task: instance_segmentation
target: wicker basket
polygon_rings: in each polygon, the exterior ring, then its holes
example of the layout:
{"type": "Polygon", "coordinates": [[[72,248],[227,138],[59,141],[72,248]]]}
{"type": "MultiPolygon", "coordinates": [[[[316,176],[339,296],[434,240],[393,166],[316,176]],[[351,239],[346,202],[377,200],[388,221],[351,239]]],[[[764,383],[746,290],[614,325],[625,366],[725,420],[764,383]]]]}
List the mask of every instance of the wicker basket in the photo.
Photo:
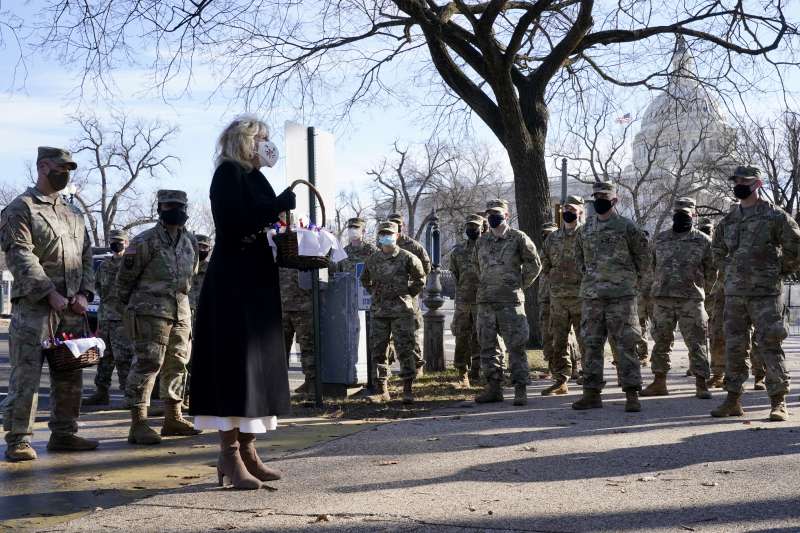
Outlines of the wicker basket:
{"type": "MultiPolygon", "coordinates": [[[[327,257],[311,256],[305,256],[299,255],[297,232],[291,229],[291,223],[288,224],[284,233],[278,233],[273,236],[273,240],[277,248],[277,266],[305,271],[327,268],[330,264],[327,257]]],[[[325,206],[321,195],[317,189],[309,182],[305,180],[296,180],[289,187],[290,190],[299,184],[307,185],[316,196],[322,212],[322,218],[323,222],[320,226],[324,225],[325,218],[325,206]]],[[[287,213],[287,223],[291,221],[291,212],[287,213]]]]}
{"type": "MultiPolygon", "coordinates": [[[[49,335],[49,339],[51,343],[51,347],[42,349],[42,353],[47,360],[51,372],[69,372],[88,367],[97,365],[100,360],[100,352],[96,347],[92,347],[76,358],[65,345],[55,345],[55,336],[52,324],[52,319],[48,319],[49,335]]],[[[89,326],[87,317],[84,313],[84,329],[83,334],[85,338],[89,337],[89,326]]]]}

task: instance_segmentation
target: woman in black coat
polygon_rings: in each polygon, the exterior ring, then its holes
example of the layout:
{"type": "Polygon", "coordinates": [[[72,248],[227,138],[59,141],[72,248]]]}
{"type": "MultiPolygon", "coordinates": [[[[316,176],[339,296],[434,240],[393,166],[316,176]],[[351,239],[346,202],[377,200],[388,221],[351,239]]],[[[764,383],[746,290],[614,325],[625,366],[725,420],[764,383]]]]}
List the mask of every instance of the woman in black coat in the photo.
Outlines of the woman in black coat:
{"type": "Polygon", "coordinates": [[[200,295],[193,338],[190,413],[195,416],[195,427],[202,429],[217,429],[220,435],[221,449],[218,465],[219,484],[226,476],[238,488],[259,488],[262,481],[279,479],[280,473],[264,466],[258,457],[254,443],[256,434],[276,429],[278,416],[289,413],[290,403],[287,363],[284,346],[278,269],[267,239],[266,228],[279,220],[279,213],[295,208],[295,194],[287,189],[277,197],[259,168],[273,165],[278,151],[268,139],[268,127],[256,118],[244,117],[234,121],[223,131],[218,143],[217,166],[210,189],[210,201],[216,229],[216,242],[200,295]]]}

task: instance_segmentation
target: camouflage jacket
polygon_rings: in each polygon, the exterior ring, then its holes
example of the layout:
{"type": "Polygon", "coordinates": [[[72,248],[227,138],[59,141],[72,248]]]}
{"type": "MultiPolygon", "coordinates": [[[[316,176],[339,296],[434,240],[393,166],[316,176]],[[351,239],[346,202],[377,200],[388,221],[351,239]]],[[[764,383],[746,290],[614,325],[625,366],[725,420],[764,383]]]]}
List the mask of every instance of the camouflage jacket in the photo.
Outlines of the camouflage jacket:
{"type": "Polygon", "coordinates": [[[367,289],[372,298],[370,312],[373,317],[396,317],[414,315],[415,311],[414,298],[422,291],[425,281],[425,273],[421,262],[416,256],[397,247],[392,254],[387,254],[381,251],[376,252],[367,259],[360,281],[363,287],[367,289]]]}
{"type": "Polygon", "coordinates": [[[365,263],[366,259],[378,250],[376,246],[367,242],[363,242],[357,246],[349,244],[344,247],[344,251],[346,252],[348,257],[336,264],[336,272],[346,272],[355,273],[357,263],[365,263]]]}
{"type": "Polygon", "coordinates": [[[47,196],[32,186],[8,204],[0,216],[0,248],[5,254],[5,259],[14,278],[11,296],[12,300],[24,298],[31,302],[38,302],[54,290],[68,298],[82,292],[91,302],[94,291],[94,276],[91,244],[85,225],[83,215],[58,194],[47,196]]]}
{"type": "Polygon", "coordinates": [[[549,235],[543,244],[542,261],[542,273],[547,276],[549,282],[550,296],[561,298],[579,298],[582,275],[575,260],[575,241],[580,225],[574,229],[570,230],[563,227],[549,235]]]}
{"type": "Polygon", "coordinates": [[[431,272],[431,260],[424,246],[419,242],[412,238],[405,235],[400,235],[397,240],[397,244],[400,248],[409,252],[416,256],[421,262],[426,276],[431,272]]]}
{"type": "Polygon", "coordinates": [[[502,236],[497,237],[490,230],[478,239],[477,249],[480,283],[477,296],[477,303],[508,303],[519,304],[525,301],[523,291],[532,285],[541,271],[541,262],[535,244],[524,232],[509,227],[502,236]]]}
{"type": "Polygon", "coordinates": [[[152,316],[175,320],[192,320],[188,294],[198,263],[197,245],[192,234],[184,230],[180,230],[174,242],[163,224],[159,223],[136,236],[124,253],[122,264],[117,275],[117,289],[121,303],[126,306],[126,312],[132,311],[138,315],[152,316]]]}
{"type": "Polygon", "coordinates": [[[649,294],[654,298],[679,298],[703,300],[713,287],[716,275],[711,248],[711,239],[705,234],[694,228],[687,232],[677,233],[671,229],[661,232],[655,237],[653,259],[653,283],[649,294]]]}
{"type": "Polygon", "coordinates": [[[450,254],[449,261],[449,269],[452,272],[456,282],[456,288],[455,301],[459,303],[475,303],[479,284],[479,274],[477,262],[477,241],[465,240],[454,247],[450,254]]]}
{"type": "Polygon", "coordinates": [[[210,259],[210,257],[206,257],[206,259],[200,262],[198,266],[197,271],[193,277],[189,295],[189,299],[190,307],[193,312],[196,311],[199,300],[200,294],[210,259]]]}
{"type": "Polygon", "coordinates": [[[96,292],[101,298],[98,316],[98,321],[118,321],[122,320],[123,308],[121,307],[116,288],[116,279],[122,260],[122,255],[112,255],[101,263],[96,273],[96,292]]]}
{"type": "Polygon", "coordinates": [[[312,312],[312,296],[310,288],[306,289],[300,287],[300,276],[306,275],[309,288],[311,278],[309,274],[301,272],[295,269],[284,268],[280,268],[280,288],[282,307],[283,312],[312,312]]]}
{"type": "Polygon", "coordinates": [[[637,296],[637,287],[643,284],[641,278],[647,275],[651,261],[646,235],[630,220],[615,213],[606,221],[600,221],[596,216],[590,217],[586,224],[580,227],[576,235],[575,254],[576,265],[582,274],[580,297],[588,299],[631,297],[637,296]]]}
{"type": "Polygon", "coordinates": [[[724,271],[725,284],[724,290],[725,296],[768,296],[781,294],[783,276],[797,271],[800,267],[800,227],[785,211],[764,200],[760,200],[747,214],[736,204],[715,229],[712,244],[714,258],[719,269],[724,271]]]}

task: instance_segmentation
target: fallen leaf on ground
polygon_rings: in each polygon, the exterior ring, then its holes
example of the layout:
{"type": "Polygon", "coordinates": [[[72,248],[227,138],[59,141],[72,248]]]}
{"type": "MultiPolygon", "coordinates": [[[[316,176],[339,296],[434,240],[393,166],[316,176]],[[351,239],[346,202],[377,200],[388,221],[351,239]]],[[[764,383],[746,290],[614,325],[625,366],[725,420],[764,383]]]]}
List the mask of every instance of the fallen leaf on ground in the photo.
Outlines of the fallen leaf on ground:
{"type": "Polygon", "coordinates": [[[490,510],[486,513],[489,515],[493,515],[493,511],[491,510],[490,510]]]}
{"type": "Polygon", "coordinates": [[[437,441],[441,440],[437,437],[430,437],[425,440],[431,442],[435,441],[437,441]]]}
{"type": "Polygon", "coordinates": [[[209,448],[210,446],[211,445],[201,444],[197,444],[190,446],[193,448],[209,448]]]}
{"type": "Polygon", "coordinates": [[[715,471],[716,473],[723,474],[730,474],[735,473],[731,470],[724,469],[715,471]]]}
{"type": "Polygon", "coordinates": [[[182,476],[182,479],[198,479],[202,477],[199,475],[185,475],[187,476],[182,476]]]}
{"type": "Polygon", "coordinates": [[[394,465],[398,464],[398,461],[392,460],[387,460],[385,461],[381,461],[377,464],[380,466],[385,466],[394,465]]]}
{"type": "Polygon", "coordinates": [[[330,517],[326,514],[321,514],[317,516],[315,521],[318,522],[328,522],[330,521],[330,517]]]}
{"type": "Polygon", "coordinates": [[[137,486],[132,486],[133,489],[142,490],[147,490],[147,487],[141,486],[135,485],[137,486]]]}
{"type": "Polygon", "coordinates": [[[533,452],[537,451],[536,447],[532,446],[525,446],[521,449],[524,451],[533,452]]]}
{"type": "Polygon", "coordinates": [[[237,526],[233,524],[229,524],[225,525],[219,526],[214,527],[215,530],[230,530],[237,529],[237,526]]]}
{"type": "Polygon", "coordinates": [[[648,482],[655,481],[657,478],[653,476],[645,476],[638,478],[638,481],[643,482],[648,482]]]}
{"type": "Polygon", "coordinates": [[[169,478],[179,478],[180,476],[172,474],[167,474],[166,477],[169,478]]]}
{"type": "Polygon", "coordinates": [[[718,486],[718,483],[714,482],[704,482],[700,485],[707,487],[713,487],[718,486]]]}
{"type": "Polygon", "coordinates": [[[168,451],[167,453],[170,455],[177,455],[177,452],[175,451],[168,451]]]}
{"type": "Polygon", "coordinates": [[[474,507],[470,506],[468,506],[467,509],[468,510],[471,512],[475,512],[477,510],[474,507]]]}
{"type": "Polygon", "coordinates": [[[98,474],[98,475],[87,478],[85,479],[88,481],[100,481],[102,476],[102,474],[98,474]]]}

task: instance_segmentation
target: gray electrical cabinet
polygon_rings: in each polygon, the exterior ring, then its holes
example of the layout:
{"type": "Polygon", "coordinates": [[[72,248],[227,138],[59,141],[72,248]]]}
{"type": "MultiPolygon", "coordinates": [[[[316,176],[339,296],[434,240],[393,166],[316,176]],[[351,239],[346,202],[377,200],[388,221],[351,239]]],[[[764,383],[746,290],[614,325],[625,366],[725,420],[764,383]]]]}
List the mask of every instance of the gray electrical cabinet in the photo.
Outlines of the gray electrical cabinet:
{"type": "Polygon", "coordinates": [[[320,327],[322,370],[322,383],[352,386],[367,383],[367,359],[366,312],[359,310],[359,304],[356,275],[352,273],[337,273],[320,289],[320,327]]]}

